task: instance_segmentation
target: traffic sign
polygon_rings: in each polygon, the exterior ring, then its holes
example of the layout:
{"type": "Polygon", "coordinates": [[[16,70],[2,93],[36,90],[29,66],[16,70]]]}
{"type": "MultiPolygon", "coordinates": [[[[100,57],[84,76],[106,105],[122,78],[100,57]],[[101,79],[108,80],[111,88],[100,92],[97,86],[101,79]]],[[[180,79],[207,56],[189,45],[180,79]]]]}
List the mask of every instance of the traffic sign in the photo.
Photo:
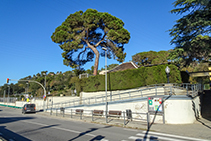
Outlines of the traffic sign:
{"type": "Polygon", "coordinates": [[[153,97],[148,97],[148,111],[151,112],[163,112],[163,107],[162,103],[163,99],[162,101],[163,98],[162,97],[152,96],[153,97]]]}

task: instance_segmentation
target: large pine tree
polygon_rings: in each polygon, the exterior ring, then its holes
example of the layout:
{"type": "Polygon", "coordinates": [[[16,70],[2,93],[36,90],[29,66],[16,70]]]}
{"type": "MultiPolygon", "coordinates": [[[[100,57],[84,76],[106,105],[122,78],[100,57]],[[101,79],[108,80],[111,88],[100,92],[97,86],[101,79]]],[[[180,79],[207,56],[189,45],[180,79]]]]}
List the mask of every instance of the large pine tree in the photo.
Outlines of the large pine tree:
{"type": "Polygon", "coordinates": [[[62,54],[64,64],[73,68],[77,68],[82,66],[86,63],[92,61],[95,57],[94,70],[93,74],[96,75],[97,73],[100,55],[105,57],[105,52],[102,48],[104,47],[107,48],[109,58],[114,57],[118,62],[123,62],[126,56],[126,53],[124,53],[124,44],[128,43],[130,38],[130,34],[127,30],[123,28],[124,24],[123,21],[107,13],[99,12],[97,10],[89,9],[84,12],[82,11],[75,12],[74,14],[70,14],[67,18],[60,26],[55,29],[55,31],[51,37],[52,41],[59,44],[60,48],[64,51],[62,54]]]}

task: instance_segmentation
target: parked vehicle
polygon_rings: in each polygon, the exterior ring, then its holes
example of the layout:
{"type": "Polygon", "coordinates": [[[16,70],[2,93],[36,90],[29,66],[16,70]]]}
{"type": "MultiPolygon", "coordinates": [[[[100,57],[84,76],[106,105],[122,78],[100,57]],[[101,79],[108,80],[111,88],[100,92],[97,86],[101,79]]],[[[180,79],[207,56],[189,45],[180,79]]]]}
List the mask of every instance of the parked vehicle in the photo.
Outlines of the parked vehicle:
{"type": "Polygon", "coordinates": [[[34,104],[25,104],[22,109],[22,112],[23,114],[28,113],[36,113],[36,105],[34,104]]]}

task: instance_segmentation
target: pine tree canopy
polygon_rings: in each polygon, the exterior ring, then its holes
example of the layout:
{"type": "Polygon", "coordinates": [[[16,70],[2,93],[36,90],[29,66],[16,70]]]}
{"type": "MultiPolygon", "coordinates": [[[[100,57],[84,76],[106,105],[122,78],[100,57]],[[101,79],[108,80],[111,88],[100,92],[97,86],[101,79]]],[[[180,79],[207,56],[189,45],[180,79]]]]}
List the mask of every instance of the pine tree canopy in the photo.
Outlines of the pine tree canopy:
{"type": "Polygon", "coordinates": [[[123,62],[126,56],[126,53],[124,53],[124,44],[128,43],[130,38],[130,34],[127,30],[123,28],[124,24],[123,21],[107,13],[99,12],[96,10],[91,9],[87,9],[85,12],[81,11],[75,12],[74,14],[70,14],[64,22],[59,26],[55,30],[51,37],[52,41],[59,44],[60,48],[64,51],[62,54],[64,64],[73,68],[77,68],[82,66],[88,62],[92,61],[95,57],[94,71],[94,75],[98,74],[97,73],[99,61],[99,56],[105,56],[105,52],[102,48],[104,47],[107,48],[108,54],[108,58],[113,58],[120,62],[123,62]]]}

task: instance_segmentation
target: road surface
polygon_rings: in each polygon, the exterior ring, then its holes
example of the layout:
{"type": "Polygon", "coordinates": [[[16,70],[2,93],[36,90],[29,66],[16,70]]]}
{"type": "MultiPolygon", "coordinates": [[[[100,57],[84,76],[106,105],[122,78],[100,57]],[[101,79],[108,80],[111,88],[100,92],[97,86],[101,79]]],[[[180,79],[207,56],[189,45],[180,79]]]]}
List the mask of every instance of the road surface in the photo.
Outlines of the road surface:
{"type": "Polygon", "coordinates": [[[10,141],[69,141],[99,141],[97,140],[106,141],[126,141],[159,140],[177,140],[182,141],[186,140],[199,141],[198,139],[192,138],[160,133],[156,132],[150,132],[139,130],[125,128],[112,126],[81,122],[82,121],[75,121],[67,119],[51,117],[52,116],[44,116],[38,113],[36,114],[22,114],[20,109],[16,109],[5,107],[0,107],[0,136],[4,137],[10,141]]]}

